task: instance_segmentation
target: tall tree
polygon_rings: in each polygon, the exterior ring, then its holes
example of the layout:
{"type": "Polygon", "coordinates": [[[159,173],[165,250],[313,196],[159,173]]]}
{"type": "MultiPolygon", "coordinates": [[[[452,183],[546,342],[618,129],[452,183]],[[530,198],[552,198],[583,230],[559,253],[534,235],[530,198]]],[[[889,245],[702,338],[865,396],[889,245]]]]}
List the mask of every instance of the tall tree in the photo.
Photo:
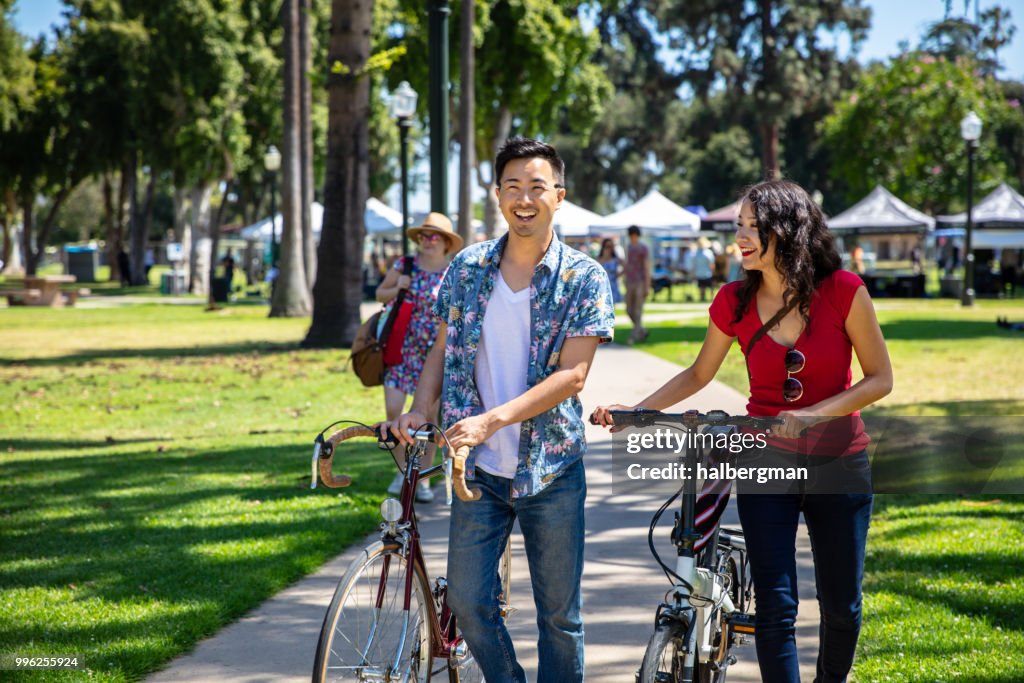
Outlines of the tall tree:
{"type": "Polygon", "coordinates": [[[860,83],[822,124],[825,142],[833,163],[833,174],[848,186],[848,201],[858,200],[879,183],[911,205],[930,213],[951,213],[961,209],[966,195],[966,157],[958,121],[973,108],[986,124],[976,157],[976,181],[979,192],[990,190],[1006,176],[1007,154],[1015,154],[997,143],[996,131],[1009,130],[1015,120],[1020,131],[1020,108],[1005,100],[1001,86],[991,77],[979,76],[974,62],[962,59],[952,61],[919,52],[901,56],[886,65],[875,65],[865,73],[860,83]]]}
{"type": "Polygon", "coordinates": [[[460,51],[459,138],[460,143],[459,176],[458,230],[465,244],[473,244],[473,202],[472,198],[475,138],[475,40],[474,35],[475,13],[475,0],[462,0],[459,33],[460,51]]]}
{"type": "MultiPolygon", "coordinates": [[[[32,108],[35,66],[23,46],[24,38],[14,29],[10,16],[13,0],[0,0],[0,136],[18,125],[20,114],[32,108]]],[[[0,270],[7,269],[12,263],[12,258],[15,254],[14,233],[13,227],[17,203],[14,194],[14,175],[6,164],[0,164],[0,231],[2,235],[2,249],[0,253],[0,270]]]]}
{"type": "MultiPolygon", "coordinates": [[[[499,218],[490,166],[498,147],[513,133],[531,136],[553,136],[564,114],[583,136],[593,127],[612,91],[609,80],[591,58],[600,45],[596,33],[586,30],[576,13],[580,3],[572,0],[477,0],[475,30],[479,41],[475,55],[475,169],[478,185],[486,191],[484,222],[492,233],[499,218]],[[517,68],[508,68],[513,55],[517,68]]],[[[408,56],[398,62],[388,75],[391,86],[407,79],[419,92],[425,92],[427,81],[427,29],[421,1],[402,0],[401,24],[391,27],[392,42],[408,48],[408,56]]],[[[451,59],[452,81],[457,82],[461,59],[451,59]]],[[[451,55],[458,55],[457,33],[452,31],[451,55]]],[[[426,98],[420,98],[420,113],[426,112],[426,98]]],[[[455,10],[461,13],[461,3],[455,10]]]]}
{"type": "Polygon", "coordinates": [[[362,299],[363,245],[365,234],[363,215],[369,192],[368,161],[369,150],[370,76],[366,67],[370,56],[374,1],[370,0],[333,0],[329,55],[332,64],[336,64],[328,81],[329,120],[326,180],[324,191],[325,216],[318,251],[319,266],[313,291],[314,307],[311,326],[303,342],[304,346],[336,347],[350,345],[360,324],[359,305],[362,299]]]}
{"type": "Polygon", "coordinates": [[[280,245],[279,272],[275,281],[270,310],[270,317],[295,317],[309,315],[311,304],[306,276],[302,231],[302,224],[301,119],[300,72],[302,68],[300,40],[300,0],[285,0],[282,11],[284,30],[283,50],[284,60],[284,81],[282,160],[282,208],[283,228],[280,245]]]}
{"type": "Polygon", "coordinates": [[[862,6],[861,0],[820,0],[812,4],[795,0],[689,0],[660,6],[659,17],[663,24],[677,29],[681,40],[680,63],[687,80],[701,98],[720,91],[739,101],[751,98],[757,104],[755,113],[761,145],[762,168],[764,177],[778,177],[780,173],[780,131],[791,118],[798,115],[818,98],[834,98],[840,88],[843,63],[837,48],[839,34],[848,35],[854,54],[865,37],[870,21],[870,9],[862,6]]]}
{"type": "Polygon", "coordinates": [[[300,137],[301,215],[301,228],[303,251],[303,260],[307,285],[310,289],[315,280],[316,262],[316,247],[312,227],[312,204],[314,200],[314,157],[312,105],[313,101],[311,80],[312,58],[311,22],[315,21],[312,12],[311,0],[301,0],[299,11],[299,94],[300,107],[299,114],[300,137]]]}

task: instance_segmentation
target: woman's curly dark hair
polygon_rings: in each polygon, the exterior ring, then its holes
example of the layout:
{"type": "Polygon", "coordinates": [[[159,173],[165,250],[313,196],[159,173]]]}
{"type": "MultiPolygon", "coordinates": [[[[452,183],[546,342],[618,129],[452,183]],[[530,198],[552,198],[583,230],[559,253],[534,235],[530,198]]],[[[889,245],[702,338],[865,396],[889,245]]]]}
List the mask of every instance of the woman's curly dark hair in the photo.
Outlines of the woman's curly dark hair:
{"type": "MultiPolygon", "coordinates": [[[[785,288],[783,297],[786,304],[795,296],[800,315],[809,323],[809,309],[814,292],[824,279],[841,268],[841,258],[835,246],[832,233],[827,229],[826,220],[820,209],[803,188],[791,181],[773,180],[759,183],[744,189],[740,199],[749,203],[756,219],[762,257],[767,250],[772,236],[776,238],[775,251],[775,266],[782,276],[785,288]]],[[[752,270],[747,272],[739,291],[734,323],[739,322],[754,298],[762,282],[761,271],[752,270]]]]}

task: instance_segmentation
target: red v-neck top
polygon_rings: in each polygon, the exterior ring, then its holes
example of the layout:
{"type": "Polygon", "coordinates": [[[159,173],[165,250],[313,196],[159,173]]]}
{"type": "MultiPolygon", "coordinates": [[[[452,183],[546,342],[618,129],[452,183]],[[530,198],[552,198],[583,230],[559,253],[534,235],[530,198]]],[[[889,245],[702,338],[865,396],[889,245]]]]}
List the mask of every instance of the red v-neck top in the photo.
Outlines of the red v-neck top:
{"type": "MultiPolygon", "coordinates": [[[[747,361],[751,377],[747,412],[753,416],[774,416],[783,411],[809,407],[851,387],[852,343],[846,332],[845,323],[858,288],[865,285],[853,272],[838,270],[823,280],[813,296],[809,311],[810,321],[793,346],[805,355],[805,367],[794,375],[804,386],[803,397],[789,404],[783,398],[782,388],[787,376],[784,360],[787,349],[766,334],[756,343],[747,361]]],[[[850,416],[819,423],[800,439],[768,439],[769,444],[788,450],[817,455],[845,455],[861,452],[870,442],[857,411],[850,416]]],[[[744,354],[750,340],[763,323],[758,316],[756,300],[752,299],[741,319],[733,324],[741,281],[722,286],[709,308],[711,320],[725,334],[737,338],[744,354]]]]}

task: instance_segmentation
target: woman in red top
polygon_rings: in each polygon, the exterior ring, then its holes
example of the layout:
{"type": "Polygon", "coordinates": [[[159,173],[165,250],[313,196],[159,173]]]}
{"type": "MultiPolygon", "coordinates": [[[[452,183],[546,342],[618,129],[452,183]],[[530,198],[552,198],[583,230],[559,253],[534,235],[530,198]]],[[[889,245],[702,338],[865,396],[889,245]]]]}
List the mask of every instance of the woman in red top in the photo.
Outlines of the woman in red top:
{"type": "MultiPolygon", "coordinates": [[[[787,181],[767,181],[744,191],[736,234],[746,278],[722,287],[712,303],[706,339],[694,363],[637,405],[599,407],[594,415],[603,425],[613,425],[608,410],[641,408],[664,410],[697,392],[712,380],[736,337],[747,358],[750,386],[749,415],[782,417],[786,422],[774,428],[767,452],[799,465],[839,461],[847,473],[866,469],[868,440],[857,412],[888,394],[893,386],[890,359],[868,294],[859,276],[840,270],[841,261],[820,209],[802,188],[787,181]],[[851,358],[855,350],[865,378],[851,386],[851,358]],[[759,330],[790,303],[792,308],[757,340],[759,330]]],[[[742,486],[736,501],[746,537],[756,596],[756,647],[763,680],[773,683],[800,682],[795,635],[797,604],[795,537],[802,511],[811,537],[818,597],[822,617],[816,682],[845,681],[852,664],[861,621],[861,587],[865,547],[873,496],[868,492],[757,492],[742,486]]]]}

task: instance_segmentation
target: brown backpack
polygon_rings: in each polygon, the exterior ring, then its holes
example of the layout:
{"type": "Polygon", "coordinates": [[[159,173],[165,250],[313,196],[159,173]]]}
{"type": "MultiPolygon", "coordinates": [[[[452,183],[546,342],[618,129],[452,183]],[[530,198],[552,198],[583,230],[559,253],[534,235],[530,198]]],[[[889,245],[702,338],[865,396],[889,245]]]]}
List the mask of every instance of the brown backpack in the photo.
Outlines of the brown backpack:
{"type": "Polygon", "coordinates": [[[350,359],[354,373],[358,376],[365,387],[380,386],[383,382],[383,348],[376,336],[379,320],[383,311],[378,311],[359,327],[351,349],[350,359]]]}

